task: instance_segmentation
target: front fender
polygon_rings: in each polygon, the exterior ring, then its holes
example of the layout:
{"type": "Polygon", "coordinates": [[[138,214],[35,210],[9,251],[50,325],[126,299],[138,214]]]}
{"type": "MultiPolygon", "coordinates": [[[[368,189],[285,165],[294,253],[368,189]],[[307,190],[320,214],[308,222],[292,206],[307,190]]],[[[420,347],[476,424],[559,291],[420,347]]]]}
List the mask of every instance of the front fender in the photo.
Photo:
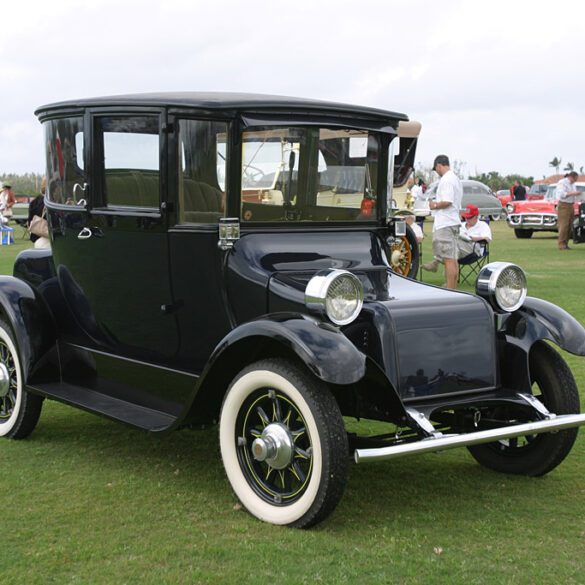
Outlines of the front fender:
{"type": "Polygon", "coordinates": [[[336,328],[304,315],[287,313],[270,315],[244,324],[231,331],[218,345],[211,356],[208,366],[212,366],[225,351],[243,340],[257,338],[268,338],[284,346],[296,354],[303,363],[319,378],[325,382],[336,384],[353,384],[365,376],[366,356],[355,347],[348,338],[336,328]]]}
{"type": "Polygon", "coordinates": [[[8,276],[0,276],[0,312],[11,327],[15,338],[23,371],[25,384],[30,382],[44,363],[43,358],[55,347],[56,335],[53,321],[43,301],[38,298],[31,286],[19,279],[8,276]]]}
{"type": "Polygon", "coordinates": [[[585,328],[571,315],[566,311],[547,301],[532,297],[527,297],[522,307],[518,312],[524,318],[516,323],[516,330],[532,344],[537,340],[546,339],[552,341],[564,350],[576,355],[585,356],[585,328]]]}
{"type": "Polygon", "coordinates": [[[577,355],[585,356],[585,328],[573,317],[567,312],[552,303],[532,297],[527,297],[522,308],[508,316],[505,327],[505,342],[500,351],[500,368],[502,384],[510,388],[515,388],[521,392],[531,392],[531,377],[529,363],[530,350],[534,344],[543,340],[551,341],[564,350],[577,355]]]}

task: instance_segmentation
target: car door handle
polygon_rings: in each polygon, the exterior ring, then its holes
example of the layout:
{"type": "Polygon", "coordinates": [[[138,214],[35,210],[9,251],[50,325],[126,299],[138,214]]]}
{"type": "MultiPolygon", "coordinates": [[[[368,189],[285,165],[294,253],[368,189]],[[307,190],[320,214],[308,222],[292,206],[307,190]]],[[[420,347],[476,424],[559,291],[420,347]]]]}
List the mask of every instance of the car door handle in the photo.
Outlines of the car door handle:
{"type": "Polygon", "coordinates": [[[79,233],[77,237],[81,240],[89,239],[93,234],[91,229],[87,227],[84,227],[79,233]]]}

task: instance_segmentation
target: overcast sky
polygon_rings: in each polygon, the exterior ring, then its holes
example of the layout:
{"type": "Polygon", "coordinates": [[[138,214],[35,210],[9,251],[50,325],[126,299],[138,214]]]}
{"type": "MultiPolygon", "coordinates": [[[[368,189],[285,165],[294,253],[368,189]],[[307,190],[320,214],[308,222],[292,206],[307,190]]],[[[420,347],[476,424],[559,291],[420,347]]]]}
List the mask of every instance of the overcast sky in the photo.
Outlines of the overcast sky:
{"type": "Polygon", "coordinates": [[[413,1],[335,0],[287,1],[115,0],[16,0],[0,6],[0,173],[44,170],[42,131],[33,113],[39,105],[66,99],[138,92],[187,90],[268,93],[355,103],[403,112],[422,123],[417,160],[428,165],[437,153],[465,162],[468,173],[496,171],[541,177],[554,172],[547,164],[555,156],[585,167],[585,110],[584,106],[585,4],[576,1],[472,0],[413,1]]]}

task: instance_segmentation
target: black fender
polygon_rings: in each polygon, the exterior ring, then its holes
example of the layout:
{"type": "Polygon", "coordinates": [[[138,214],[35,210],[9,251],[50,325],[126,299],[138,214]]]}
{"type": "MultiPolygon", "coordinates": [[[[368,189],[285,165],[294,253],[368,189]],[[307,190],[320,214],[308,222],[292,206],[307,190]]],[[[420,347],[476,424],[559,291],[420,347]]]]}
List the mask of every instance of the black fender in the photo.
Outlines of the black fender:
{"type": "Polygon", "coordinates": [[[551,341],[564,350],[576,355],[585,356],[585,328],[569,313],[552,303],[533,297],[527,297],[522,307],[518,312],[524,318],[516,324],[516,331],[522,333],[522,328],[526,328],[523,336],[531,344],[538,340],[546,339],[551,341]]]}
{"type": "Polygon", "coordinates": [[[530,392],[531,380],[529,368],[529,356],[531,348],[535,343],[545,340],[551,341],[564,350],[576,355],[585,356],[585,328],[571,315],[566,311],[547,301],[532,297],[527,297],[522,307],[508,317],[505,323],[505,344],[500,353],[501,375],[503,385],[517,389],[523,392],[530,392]]]}
{"type": "Polygon", "coordinates": [[[366,356],[337,328],[306,315],[295,313],[274,313],[245,323],[232,330],[218,343],[198,380],[190,406],[179,424],[187,424],[216,420],[225,392],[233,378],[250,363],[266,357],[278,357],[294,355],[319,379],[326,383],[343,386],[361,381],[366,373],[366,356]]]}
{"type": "Polygon", "coordinates": [[[338,328],[301,314],[287,314],[268,315],[262,318],[248,322],[232,330],[217,346],[210,358],[208,365],[210,369],[219,360],[224,352],[237,344],[257,338],[266,338],[285,347],[295,353],[311,372],[324,382],[343,385],[352,384],[363,378],[366,368],[366,357],[338,328]]]}
{"type": "MultiPolygon", "coordinates": [[[[52,360],[43,359],[56,347],[56,332],[52,317],[43,300],[39,298],[32,287],[23,281],[10,276],[0,276],[0,313],[11,327],[14,335],[24,376],[24,384],[30,383],[38,372],[52,360]]],[[[52,372],[51,379],[56,376],[53,365],[52,372]]]]}

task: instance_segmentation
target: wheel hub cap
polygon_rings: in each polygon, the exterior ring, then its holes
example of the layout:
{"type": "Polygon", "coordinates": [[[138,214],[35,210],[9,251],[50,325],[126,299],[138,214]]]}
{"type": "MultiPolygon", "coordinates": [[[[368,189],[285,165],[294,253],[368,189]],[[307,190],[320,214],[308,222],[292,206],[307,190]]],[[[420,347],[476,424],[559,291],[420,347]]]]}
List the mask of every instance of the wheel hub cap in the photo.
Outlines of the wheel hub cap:
{"type": "Polygon", "coordinates": [[[294,444],[291,436],[286,427],[279,423],[273,423],[266,426],[262,433],[261,437],[254,440],[252,444],[252,453],[255,459],[260,462],[265,461],[267,464],[276,469],[284,469],[291,463],[294,450],[294,444]]]}
{"type": "Polygon", "coordinates": [[[0,397],[4,397],[8,395],[9,390],[10,386],[10,378],[9,374],[8,369],[4,363],[0,363],[0,397]]]}
{"type": "Polygon", "coordinates": [[[401,251],[399,250],[394,250],[391,255],[391,263],[392,265],[396,265],[400,264],[403,255],[401,251]]]}

